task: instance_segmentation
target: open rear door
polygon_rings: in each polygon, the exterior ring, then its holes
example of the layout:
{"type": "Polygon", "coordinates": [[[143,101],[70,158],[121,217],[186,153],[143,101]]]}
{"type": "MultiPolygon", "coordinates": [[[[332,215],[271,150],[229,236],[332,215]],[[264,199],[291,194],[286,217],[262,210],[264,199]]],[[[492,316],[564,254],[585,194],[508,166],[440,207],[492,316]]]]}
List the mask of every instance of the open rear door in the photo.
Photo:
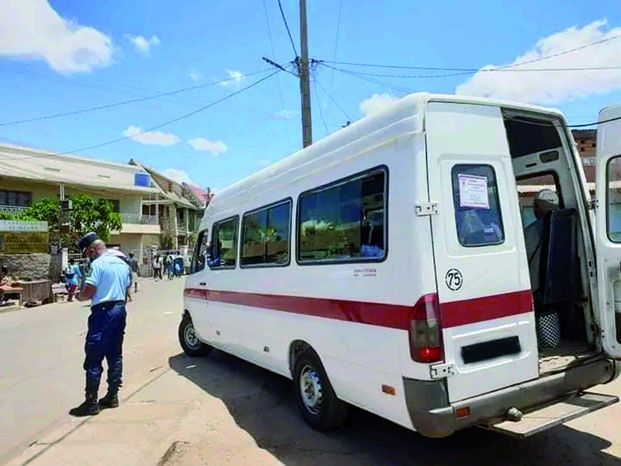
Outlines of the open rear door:
{"type": "Polygon", "coordinates": [[[599,317],[600,333],[603,350],[612,358],[621,359],[621,196],[621,104],[600,111],[597,139],[596,194],[596,240],[598,287],[598,305],[596,311],[599,317]]]}

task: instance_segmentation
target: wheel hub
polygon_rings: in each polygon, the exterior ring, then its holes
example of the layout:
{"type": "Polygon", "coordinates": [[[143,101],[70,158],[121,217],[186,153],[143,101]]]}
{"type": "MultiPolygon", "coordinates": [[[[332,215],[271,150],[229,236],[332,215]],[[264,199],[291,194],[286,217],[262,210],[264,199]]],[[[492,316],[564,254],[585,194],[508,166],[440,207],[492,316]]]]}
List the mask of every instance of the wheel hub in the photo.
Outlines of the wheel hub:
{"type": "Polygon", "coordinates": [[[315,369],[307,364],[301,371],[300,382],[300,391],[303,403],[310,413],[316,414],[319,412],[323,399],[323,390],[319,376],[315,369]]]}
{"type": "Polygon", "coordinates": [[[194,348],[198,346],[199,342],[194,329],[192,325],[187,325],[184,332],[184,336],[186,343],[189,347],[194,348]]]}

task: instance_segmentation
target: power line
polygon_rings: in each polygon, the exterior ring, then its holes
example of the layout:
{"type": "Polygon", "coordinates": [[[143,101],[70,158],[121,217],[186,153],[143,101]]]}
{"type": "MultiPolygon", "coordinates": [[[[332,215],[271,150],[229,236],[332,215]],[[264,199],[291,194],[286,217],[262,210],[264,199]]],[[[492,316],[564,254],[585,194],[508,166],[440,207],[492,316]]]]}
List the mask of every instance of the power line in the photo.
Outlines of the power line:
{"type": "MultiPolygon", "coordinates": [[[[496,68],[490,69],[462,68],[446,68],[442,70],[448,70],[462,71],[458,73],[456,73],[429,75],[414,75],[410,74],[402,75],[362,72],[364,71],[354,71],[356,73],[362,75],[376,77],[401,78],[434,78],[454,76],[466,74],[471,74],[481,72],[505,72],[509,73],[522,72],[553,72],[582,71],[621,70],[621,66],[612,66],[608,67],[587,67],[565,68],[552,68],[530,69],[500,69],[496,68]]],[[[344,71],[353,71],[341,68],[334,67],[323,62],[319,61],[322,65],[333,70],[344,71]]],[[[424,68],[428,70],[432,68],[424,68]]]]}
{"type": "Polygon", "coordinates": [[[316,79],[313,79],[314,91],[315,97],[319,110],[320,118],[321,120],[327,135],[329,134],[329,130],[324,117],[321,102],[319,98],[318,94],[316,91],[317,87],[316,86],[316,79]]]}
{"type": "MultiPolygon", "coordinates": [[[[264,13],[270,44],[270,49],[273,57],[276,59],[276,56],[273,43],[272,33],[267,10],[266,1],[267,0],[263,0],[263,7],[264,13]]],[[[281,108],[285,109],[284,99],[280,77],[281,76],[276,77],[278,91],[280,100],[281,108]]],[[[287,136],[291,145],[293,143],[291,131],[287,131],[287,136]]],[[[289,128],[291,123],[287,120],[286,124],[289,128]]]]}
{"type": "Polygon", "coordinates": [[[345,116],[349,122],[352,120],[348,113],[345,111],[324,87],[319,80],[315,79],[315,82],[320,88],[345,116]]]}
{"type": "Polygon", "coordinates": [[[208,104],[198,108],[191,112],[179,116],[131,135],[106,141],[101,143],[72,150],[59,153],[38,155],[29,157],[3,157],[4,160],[10,159],[17,160],[22,160],[32,158],[41,158],[68,155],[87,150],[99,148],[105,146],[126,140],[155,130],[188,118],[216,105],[254,87],[270,78],[281,71],[277,70],[272,73],[262,78],[247,86],[229,94],[208,104]]]}
{"type": "Polygon", "coordinates": [[[130,104],[142,102],[168,96],[174,95],[231,81],[261,73],[269,70],[265,69],[242,75],[243,76],[239,77],[230,78],[199,85],[179,89],[158,94],[119,102],[70,111],[62,112],[33,118],[4,122],[0,123],[0,127],[20,124],[51,119],[90,112],[94,111],[107,109],[130,104]]]}
{"type": "MultiPolygon", "coordinates": [[[[335,42],[334,49],[333,57],[333,61],[336,61],[340,32],[341,17],[343,1],[344,0],[340,0],[338,13],[337,20],[337,25],[335,42]]],[[[331,70],[330,83],[329,87],[331,93],[334,89],[334,70],[331,70]]]]}
{"type": "Polygon", "coordinates": [[[560,52],[550,55],[531,60],[526,61],[515,64],[506,65],[499,68],[504,68],[524,65],[538,62],[552,58],[568,54],[580,50],[601,44],[616,39],[621,38],[621,34],[619,34],[614,36],[577,47],[560,52]]]}
{"type": "MultiPolygon", "coordinates": [[[[621,38],[621,34],[570,49],[560,52],[535,59],[522,62],[499,66],[492,69],[473,68],[445,67],[412,66],[408,65],[392,65],[386,64],[366,63],[339,61],[330,61],[320,60],[319,62],[323,64],[328,63],[339,65],[344,65],[364,67],[369,67],[393,69],[406,69],[436,71],[460,71],[464,74],[469,74],[473,72],[502,71],[520,71],[522,70],[510,70],[510,68],[535,63],[571,53],[616,39],[621,38]]],[[[621,67],[593,67],[591,68],[577,68],[528,69],[523,71],[566,71],[594,70],[617,69],[621,69],[621,67]]],[[[453,76],[458,74],[452,74],[447,76],[453,76]]],[[[410,76],[414,78],[419,76],[410,76]]]]}
{"type": "Polygon", "coordinates": [[[402,93],[406,94],[415,92],[413,89],[400,86],[389,83],[376,79],[362,75],[357,72],[336,68],[334,68],[336,71],[356,77],[358,79],[396,91],[402,93]]]}
{"type": "Polygon", "coordinates": [[[298,55],[293,38],[292,37],[284,12],[282,7],[281,0],[277,0],[281,15],[286,29],[293,49],[296,58],[298,55]]]}
{"type": "MultiPolygon", "coordinates": [[[[266,23],[272,56],[276,59],[276,55],[274,49],[271,29],[270,25],[267,11],[266,0],[263,0],[263,6],[266,23]]],[[[284,109],[284,100],[281,86],[279,77],[277,77],[278,88],[281,105],[284,109]]]]}

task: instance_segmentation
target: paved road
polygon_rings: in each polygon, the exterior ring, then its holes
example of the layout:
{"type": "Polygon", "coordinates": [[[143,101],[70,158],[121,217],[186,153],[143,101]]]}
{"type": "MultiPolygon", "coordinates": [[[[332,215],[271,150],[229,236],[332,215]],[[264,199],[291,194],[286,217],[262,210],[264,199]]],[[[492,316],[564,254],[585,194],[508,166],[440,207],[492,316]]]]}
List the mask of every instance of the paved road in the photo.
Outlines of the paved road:
{"type": "MultiPolygon", "coordinates": [[[[353,408],[348,424],[326,435],[312,431],[302,421],[294,405],[291,381],[216,350],[208,358],[188,358],[181,353],[175,336],[179,319],[182,286],[180,282],[145,283],[134,304],[129,307],[130,316],[125,349],[126,375],[121,407],[84,421],[72,420],[65,412],[82,399],[82,347],[87,309],[78,304],[61,304],[0,315],[0,463],[11,456],[22,454],[13,464],[47,465],[52,464],[164,464],[168,465],[309,464],[414,464],[418,465],[465,464],[555,465],[560,464],[621,465],[621,403],[522,441],[478,429],[470,429],[441,440],[427,439],[366,412],[353,408]]],[[[600,392],[621,395],[621,379],[596,389],[600,392]]]]}
{"type": "MultiPolygon", "coordinates": [[[[88,304],[64,302],[0,314],[0,465],[56,427],[68,421],[68,410],[83,401],[84,395],[83,347],[89,308],[88,304]]],[[[150,372],[163,365],[170,354],[175,354],[180,350],[175,336],[182,305],[182,281],[155,283],[146,279],[128,307],[128,322],[124,357],[125,387],[131,386],[149,377],[150,372]]],[[[100,392],[105,392],[105,375],[100,392]]]]}

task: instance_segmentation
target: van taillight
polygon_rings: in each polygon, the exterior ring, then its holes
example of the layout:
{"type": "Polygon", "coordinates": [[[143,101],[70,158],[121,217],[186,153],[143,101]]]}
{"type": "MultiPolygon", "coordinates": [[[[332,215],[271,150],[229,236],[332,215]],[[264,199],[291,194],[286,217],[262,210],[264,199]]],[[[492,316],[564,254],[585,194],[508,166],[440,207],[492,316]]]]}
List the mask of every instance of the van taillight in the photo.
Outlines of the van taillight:
{"type": "Polygon", "coordinates": [[[421,297],[414,307],[410,320],[409,328],[410,346],[411,357],[415,361],[428,363],[442,361],[444,356],[442,346],[440,312],[437,294],[430,294],[421,297]]]}

